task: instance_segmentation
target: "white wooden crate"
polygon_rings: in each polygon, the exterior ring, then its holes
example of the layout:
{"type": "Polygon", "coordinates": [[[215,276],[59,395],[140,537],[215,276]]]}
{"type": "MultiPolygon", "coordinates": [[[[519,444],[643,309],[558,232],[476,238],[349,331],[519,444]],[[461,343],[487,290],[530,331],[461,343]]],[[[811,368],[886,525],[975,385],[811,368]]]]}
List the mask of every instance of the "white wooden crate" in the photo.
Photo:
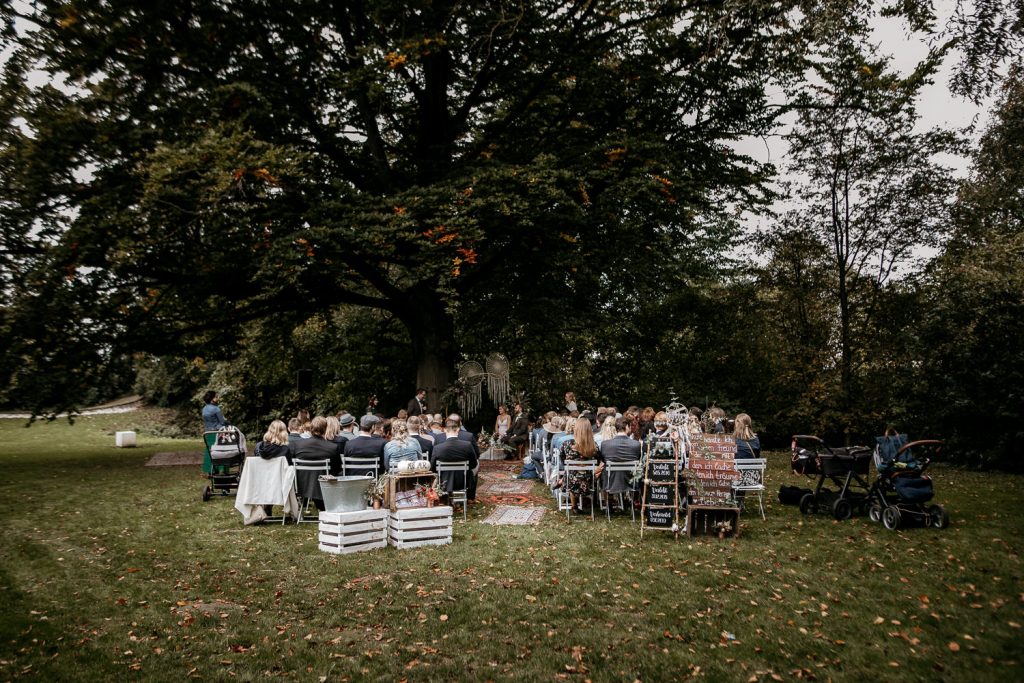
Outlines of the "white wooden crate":
{"type": "Polygon", "coordinates": [[[397,548],[412,548],[433,545],[443,545],[452,543],[452,518],[453,510],[451,506],[438,506],[431,508],[399,509],[391,513],[389,527],[389,541],[397,548]]]}
{"type": "Polygon", "coordinates": [[[335,512],[321,512],[319,518],[319,547],[321,551],[338,554],[347,554],[386,547],[388,536],[388,510],[371,510],[341,513],[335,512]]]}

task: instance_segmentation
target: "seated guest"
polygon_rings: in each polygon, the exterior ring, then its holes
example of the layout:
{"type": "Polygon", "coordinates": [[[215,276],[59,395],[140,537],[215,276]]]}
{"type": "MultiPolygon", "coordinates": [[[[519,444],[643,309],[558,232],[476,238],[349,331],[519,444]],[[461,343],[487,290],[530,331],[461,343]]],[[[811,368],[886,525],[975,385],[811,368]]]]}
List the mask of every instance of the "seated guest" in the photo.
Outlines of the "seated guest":
{"type": "MultiPolygon", "coordinates": [[[[480,452],[478,443],[475,435],[464,427],[461,417],[455,413],[450,413],[448,417],[449,420],[455,420],[459,425],[459,430],[457,434],[457,438],[469,442],[471,445],[477,458],[479,458],[480,452]]],[[[447,433],[447,425],[446,428],[446,440],[451,437],[447,433]]]]}
{"type": "Polygon", "coordinates": [[[614,438],[616,434],[615,427],[616,418],[611,414],[606,414],[606,416],[601,423],[600,430],[595,436],[595,444],[596,442],[599,448],[603,443],[603,442],[614,438]]]}
{"type": "Polygon", "coordinates": [[[385,473],[396,467],[398,462],[420,460],[424,456],[419,442],[409,433],[406,421],[395,419],[391,424],[391,438],[384,446],[384,461],[385,473]]]}
{"type": "Polygon", "coordinates": [[[516,403],[513,410],[514,416],[510,433],[509,442],[516,450],[518,456],[524,453],[529,442],[529,419],[525,412],[521,403],[516,403]]]}
{"type": "Polygon", "coordinates": [[[324,437],[326,440],[343,445],[345,441],[345,439],[339,435],[341,431],[340,422],[336,416],[326,416],[327,426],[324,437]]]}
{"type": "MultiPolygon", "coordinates": [[[[310,438],[301,440],[290,447],[293,459],[316,460],[327,460],[329,464],[329,472],[335,476],[341,472],[341,445],[326,439],[327,419],[321,416],[316,416],[310,423],[310,438]]],[[[318,510],[324,510],[322,496],[319,492],[319,486],[312,487],[300,482],[300,491],[304,496],[312,499],[316,505],[318,510]],[[311,495],[304,495],[307,491],[311,495]]]]}
{"type": "Polygon", "coordinates": [[[705,426],[705,430],[709,433],[721,434],[725,433],[725,421],[726,415],[723,409],[717,406],[712,406],[706,413],[703,418],[705,426]]]}
{"type": "Polygon", "coordinates": [[[302,424],[300,418],[294,417],[288,421],[288,436],[289,446],[293,445],[302,440],[301,431],[302,424]]]}
{"type": "Polygon", "coordinates": [[[736,460],[756,458],[760,457],[761,450],[759,438],[753,430],[750,416],[745,413],[739,413],[735,419],[734,434],[736,445],[736,460]]]}
{"type": "Polygon", "coordinates": [[[641,441],[645,441],[647,436],[655,430],[654,423],[656,413],[652,406],[647,406],[641,411],[639,418],[639,437],[641,441]]]}
{"type": "Polygon", "coordinates": [[[429,429],[429,433],[433,438],[435,445],[446,438],[443,428],[444,421],[438,416],[435,416],[430,419],[429,429]]]}
{"type": "MultiPolygon", "coordinates": [[[[641,443],[628,436],[629,420],[625,416],[614,419],[615,437],[603,440],[600,450],[600,457],[605,463],[618,462],[636,462],[640,460],[641,454],[641,443]]],[[[629,482],[630,476],[624,472],[611,472],[606,474],[604,490],[609,494],[615,494],[631,491],[633,487],[629,482]]]]}
{"type": "Polygon", "coordinates": [[[356,420],[354,416],[346,412],[344,412],[338,416],[340,429],[339,436],[346,440],[354,438],[356,434],[356,420]]]}
{"type": "Polygon", "coordinates": [[[270,424],[261,441],[257,442],[254,455],[266,459],[284,457],[290,466],[292,462],[292,456],[289,447],[288,431],[284,422],[280,420],[274,420],[270,424]]]}
{"type": "Polygon", "coordinates": [[[407,421],[407,426],[410,436],[414,438],[419,444],[425,459],[429,459],[429,456],[434,444],[434,437],[423,429],[423,425],[420,417],[413,415],[407,421]]]}
{"type": "MultiPolygon", "coordinates": [[[[468,500],[474,501],[476,494],[476,471],[479,466],[478,454],[473,448],[472,443],[459,436],[461,424],[459,420],[450,416],[445,423],[446,439],[435,444],[430,458],[432,471],[437,471],[437,463],[467,462],[469,466],[468,479],[465,483],[468,500]]],[[[441,487],[449,494],[454,490],[462,489],[464,483],[458,473],[447,473],[441,481],[441,487]]]]}
{"type": "Polygon", "coordinates": [[[560,433],[553,435],[551,442],[551,447],[553,451],[559,451],[564,443],[573,437],[574,430],[577,419],[570,416],[565,418],[560,426],[560,433]]]}
{"type": "Polygon", "coordinates": [[[703,412],[698,406],[692,406],[688,409],[687,420],[687,431],[691,434],[698,434],[702,432],[703,412]]]}
{"type": "MultiPolygon", "coordinates": [[[[345,457],[376,458],[376,475],[385,472],[383,452],[385,441],[382,437],[373,433],[378,426],[380,421],[376,416],[368,414],[363,416],[360,420],[360,430],[357,435],[345,443],[343,451],[345,457]]],[[[373,470],[369,469],[363,470],[349,468],[346,474],[351,475],[357,475],[374,474],[373,470]]]]}
{"type": "MultiPolygon", "coordinates": [[[[577,461],[600,460],[599,452],[593,438],[593,431],[588,421],[583,419],[577,419],[574,423],[572,435],[564,441],[561,447],[560,458],[563,463],[577,461]]],[[[564,483],[565,489],[569,494],[571,507],[577,512],[582,512],[582,497],[591,496],[597,485],[596,478],[600,476],[600,470],[593,476],[587,472],[573,472],[564,483]]]]}

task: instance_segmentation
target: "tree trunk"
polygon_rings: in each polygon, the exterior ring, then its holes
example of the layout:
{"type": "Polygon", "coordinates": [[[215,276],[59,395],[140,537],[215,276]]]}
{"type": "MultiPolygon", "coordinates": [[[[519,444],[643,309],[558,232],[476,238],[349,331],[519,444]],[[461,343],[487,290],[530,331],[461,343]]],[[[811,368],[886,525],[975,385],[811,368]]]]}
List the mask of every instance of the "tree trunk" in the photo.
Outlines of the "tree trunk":
{"type": "Polygon", "coordinates": [[[441,396],[450,385],[456,353],[454,321],[434,292],[424,287],[427,291],[425,295],[418,290],[408,291],[408,305],[397,313],[409,331],[414,360],[416,364],[416,387],[427,390],[426,402],[429,410],[436,412],[441,409],[441,396]]]}

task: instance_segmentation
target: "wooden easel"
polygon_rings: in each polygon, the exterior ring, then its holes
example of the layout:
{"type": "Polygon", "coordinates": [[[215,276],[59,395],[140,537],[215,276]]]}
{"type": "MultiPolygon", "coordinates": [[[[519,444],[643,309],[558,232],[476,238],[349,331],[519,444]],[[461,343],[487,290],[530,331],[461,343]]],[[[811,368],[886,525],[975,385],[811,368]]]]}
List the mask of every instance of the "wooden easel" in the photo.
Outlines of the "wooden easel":
{"type": "Polygon", "coordinates": [[[644,457],[645,467],[641,511],[641,540],[645,530],[672,532],[678,541],[679,527],[679,487],[682,465],[682,459],[673,442],[668,437],[644,443],[645,452],[644,457]]]}

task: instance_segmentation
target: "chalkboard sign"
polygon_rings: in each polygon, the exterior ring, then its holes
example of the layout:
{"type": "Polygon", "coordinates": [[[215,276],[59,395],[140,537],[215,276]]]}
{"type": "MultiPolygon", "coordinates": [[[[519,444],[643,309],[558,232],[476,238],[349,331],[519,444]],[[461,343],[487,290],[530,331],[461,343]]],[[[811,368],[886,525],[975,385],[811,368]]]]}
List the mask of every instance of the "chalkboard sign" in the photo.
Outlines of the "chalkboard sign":
{"type": "Polygon", "coordinates": [[[676,522],[675,509],[673,508],[646,507],[644,511],[644,519],[646,526],[656,528],[671,529],[676,522]]]}
{"type": "Polygon", "coordinates": [[[736,443],[733,436],[721,434],[693,435],[687,471],[690,493],[694,504],[706,506],[726,506],[732,504],[733,495],[732,484],[740,477],[735,468],[736,443]]]}
{"type": "Polygon", "coordinates": [[[675,482],[677,474],[677,463],[674,461],[659,461],[651,460],[649,463],[649,479],[653,482],[675,482]]]}
{"type": "Polygon", "coordinates": [[[647,486],[646,491],[645,504],[651,506],[666,506],[670,507],[676,505],[676,487],[674,482],[664,485],[660,485],[653,483],[647,486]]]}

